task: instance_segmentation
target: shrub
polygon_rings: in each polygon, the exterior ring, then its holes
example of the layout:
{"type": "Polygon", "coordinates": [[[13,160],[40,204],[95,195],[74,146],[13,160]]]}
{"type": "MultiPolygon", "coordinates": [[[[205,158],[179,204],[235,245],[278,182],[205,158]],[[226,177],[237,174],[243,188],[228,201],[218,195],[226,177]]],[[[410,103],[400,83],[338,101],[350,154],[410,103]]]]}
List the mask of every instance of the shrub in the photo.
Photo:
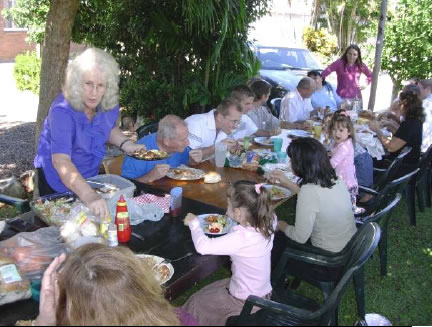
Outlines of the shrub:
{"type": "Polygon", "coordinates": [[[13,72],[17,87],[21,91],[28,90],[36,94],[39,94],[40,82],[41,59],[37,57],[35,52],[27,52],[27,53],[16,56],[15,61],[14,70],[13,72]]]}
{"type": "Polygon", "coordinates": [[[322,29],[316,30],[310,27],[305,27],[303,34],[303,41],[305,45],[310,51],[314,52],[319,53],[325,57],[329,58],[335,55],[337,51],[337,41],[336,37],[328,33],[327,30],[322,29]]]}

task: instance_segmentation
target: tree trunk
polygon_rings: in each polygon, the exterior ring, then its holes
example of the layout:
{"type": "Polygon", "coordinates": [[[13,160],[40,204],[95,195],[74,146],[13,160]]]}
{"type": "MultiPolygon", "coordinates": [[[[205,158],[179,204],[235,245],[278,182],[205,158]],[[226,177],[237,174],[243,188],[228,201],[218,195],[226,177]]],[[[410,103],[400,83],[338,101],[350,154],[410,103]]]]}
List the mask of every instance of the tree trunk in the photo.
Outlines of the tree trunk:
{"type": "Polygon", "coordinates": [[[79,6],[80,0],[51,0],[50,7],[47,18],[42,55],[42,61],[40,87],[39,101],[36,130],[36,147],[37,147],[42,125],[48,113],[51,103],[60,91],[64,80],[65,72],[68,60],[72,29],[79,6]]]}
{"type": "Polygon", "coordinates": [[[373,111],[375,104],[376,95],[378,80],[379,73],[381,68],[381,60],[384,38],[385,30],[385,26],[387,11],[387,0],[382,0],[381,5],[381,11],[380,20],[378,29],[375,58],[373,72],[373,77],[371,87],[371,92],[368,105],[368,110],[373,111]]]}

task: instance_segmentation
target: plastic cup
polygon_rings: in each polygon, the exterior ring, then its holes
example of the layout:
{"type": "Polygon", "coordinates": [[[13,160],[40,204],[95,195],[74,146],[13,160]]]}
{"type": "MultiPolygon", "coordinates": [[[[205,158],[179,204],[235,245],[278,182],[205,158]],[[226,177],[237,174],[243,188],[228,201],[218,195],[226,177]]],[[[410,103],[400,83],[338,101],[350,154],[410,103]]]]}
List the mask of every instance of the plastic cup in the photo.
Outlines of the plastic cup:
{"type": "Polygon", "coordinates": [[[182,195],[183,191],[181,187],[176,187],[172,189],[171,188],[170,197],[170,215],[171,217],[175,217],[179,216],[181,212],[182,202],[182,195]]]}
{"type": "Polygon", "coordinates": [[[244,137],[243,142],[243,146],[246,151],[249,149],[250,145],[250,141],[249,137],[244,137]]]}
{"type": "Polygon", "coordinates": [[[318,123],[315,123],[313,127],[313,133],[315,137],[319,139],[321,137],[322,129],[322,124],[318,123]]]}
{"type": "Polygon", "coordinates": [[[279,153],[277,152],[281,152],[283,141],[283,139],[281,138],[272,138],[273,142],[273,146],[274,152],[279,153]]]}
{"type": "Polygon", "coordinates": [[[225,162],[227,151],[227,144],[223,143],[219,143],[215,145],[215,161],[216,167],[222,168],[225,164],[225,162]]]}
{"type": "Polygon", "coordinates": [[[37,301],[38,303],[40,300],[40,296],[41,284],[41,280],[35,280],[31,282],[31,292],[33,300],[37,301]]]}
{"type": "Polygon", "coordinates": [[[287,160],[287,153],[285,152],[277,152],[278,162],[282,164],[285,164],[287,160]]]}

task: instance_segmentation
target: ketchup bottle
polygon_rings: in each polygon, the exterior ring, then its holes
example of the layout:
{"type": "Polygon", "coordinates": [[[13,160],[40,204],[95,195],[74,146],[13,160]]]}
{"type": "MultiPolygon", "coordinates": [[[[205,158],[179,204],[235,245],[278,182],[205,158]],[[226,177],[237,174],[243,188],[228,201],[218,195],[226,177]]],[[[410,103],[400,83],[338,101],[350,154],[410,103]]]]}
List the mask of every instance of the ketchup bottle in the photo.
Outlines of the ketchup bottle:
{"type": "Polygon", "coordinates": [[[120,195],[120,198],[117,204],[115,220],[115,224],[117,225],[117,231],[118,241],[122,243],[124,243],[130,241],[131,235],[131,231],[129,215],[126,202],[123,197],[123,195],[120,195]]]}

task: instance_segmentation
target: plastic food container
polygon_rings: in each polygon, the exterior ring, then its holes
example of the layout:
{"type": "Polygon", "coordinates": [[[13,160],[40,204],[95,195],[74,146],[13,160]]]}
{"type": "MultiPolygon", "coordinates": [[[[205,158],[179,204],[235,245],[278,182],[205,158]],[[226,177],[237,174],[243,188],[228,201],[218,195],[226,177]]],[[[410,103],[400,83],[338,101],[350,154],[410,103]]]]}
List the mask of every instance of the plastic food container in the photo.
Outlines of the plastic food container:
{"type": "Polygon", "coordinates": [[[30,206],[32,211],[44,222],[49,226],[53,226],[52,225],[60,227],[65,223],[70,210],[77,198],[74,194],[70,192],[63,193],[50,195],[41,197],[35,200],[30,202],[30,206]]]}
{"type": "Polygon", "coordinates": [[[109,185],[113,185],[120,189],[116,192],[112,192],[104,194],[99,194],[104,198],[108,200],[115,197],[117,198],[121,193],[126,198],[132,198],[134,194],[136,187],[134,183],[124,178],[117,175],[109,174],[105,174],[86,179],[92,187],[98,189],[96,188],[103,186],[104,184],[109,185]]]}

